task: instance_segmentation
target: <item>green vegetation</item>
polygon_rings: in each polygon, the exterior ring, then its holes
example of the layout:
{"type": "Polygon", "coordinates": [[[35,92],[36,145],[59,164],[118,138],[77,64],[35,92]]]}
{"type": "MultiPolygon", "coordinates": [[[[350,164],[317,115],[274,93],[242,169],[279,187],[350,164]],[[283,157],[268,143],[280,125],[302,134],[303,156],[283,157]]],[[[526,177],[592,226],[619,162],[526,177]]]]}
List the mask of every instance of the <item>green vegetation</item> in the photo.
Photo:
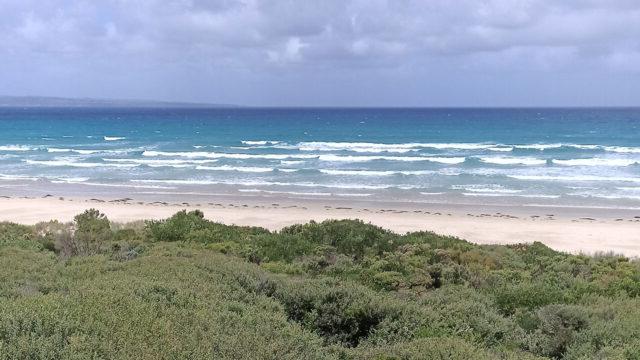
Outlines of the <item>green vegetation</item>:
{"type": "Polygon", "coordinates": [[[427,232],[399,235],[359,221],[329,221],[291,226],[277,233],[254,227],[227,226],[206,220],[201,212],[181,212],[166,220],[116,225],[94,209],[86,211],[69,224],[49,222],[30,227],[0,222],[0,359],[452,359],[640,359],[640,262],[615,255],[577,256],[554,251],[539,243],[511,246],[481,246],[427,232]]]}

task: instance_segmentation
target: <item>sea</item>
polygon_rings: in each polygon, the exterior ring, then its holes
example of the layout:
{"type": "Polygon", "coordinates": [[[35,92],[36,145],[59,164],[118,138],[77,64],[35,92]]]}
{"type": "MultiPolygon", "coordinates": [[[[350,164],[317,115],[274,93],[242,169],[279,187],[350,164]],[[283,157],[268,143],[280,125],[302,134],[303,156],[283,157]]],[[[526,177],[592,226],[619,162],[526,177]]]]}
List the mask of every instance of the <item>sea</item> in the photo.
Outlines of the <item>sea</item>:
{"type": "Polygon", "coordinates": [[[93,196],[126,196],[132,198],[183,198],[214,199],[223,196],[273,198],[331,199],[428,203],[519,204],[559,206],[640,208],[640,108],[222,108],[218,109],[106,108],[0,108],[0,196],[93,196]]]}

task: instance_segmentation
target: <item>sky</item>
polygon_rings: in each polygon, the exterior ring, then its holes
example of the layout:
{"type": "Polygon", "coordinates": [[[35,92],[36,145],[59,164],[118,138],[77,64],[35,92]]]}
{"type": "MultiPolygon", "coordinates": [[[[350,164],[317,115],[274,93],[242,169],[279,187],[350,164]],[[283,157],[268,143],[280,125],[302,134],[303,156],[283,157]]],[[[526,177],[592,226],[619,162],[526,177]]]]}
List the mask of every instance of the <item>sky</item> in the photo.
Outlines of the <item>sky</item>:
{"type": "Polygon", "coordinates": [[[0,0],[0,95],[29,95],[74,97],[149,99],[261,106],[640,106],[640,0],[99,0],[0,0]]]}

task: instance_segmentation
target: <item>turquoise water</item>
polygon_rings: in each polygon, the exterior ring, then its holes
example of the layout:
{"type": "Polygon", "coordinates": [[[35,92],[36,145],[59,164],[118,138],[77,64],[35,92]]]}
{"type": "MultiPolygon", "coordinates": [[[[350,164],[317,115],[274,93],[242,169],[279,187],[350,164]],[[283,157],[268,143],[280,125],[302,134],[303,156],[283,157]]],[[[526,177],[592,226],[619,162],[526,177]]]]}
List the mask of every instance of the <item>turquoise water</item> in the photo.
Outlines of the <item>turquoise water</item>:
{"type": "Polygon", "coordinates": [[[197,196],[236,195],[300,197],[429,202],[520,203],[564,204],[598,206],[639,206],[640,199],[640,109],[207,109],[6,109],[0,109],[0,194],[60,192],[86,194],[101,192],[132,196],[193,195],[197,196]]]}

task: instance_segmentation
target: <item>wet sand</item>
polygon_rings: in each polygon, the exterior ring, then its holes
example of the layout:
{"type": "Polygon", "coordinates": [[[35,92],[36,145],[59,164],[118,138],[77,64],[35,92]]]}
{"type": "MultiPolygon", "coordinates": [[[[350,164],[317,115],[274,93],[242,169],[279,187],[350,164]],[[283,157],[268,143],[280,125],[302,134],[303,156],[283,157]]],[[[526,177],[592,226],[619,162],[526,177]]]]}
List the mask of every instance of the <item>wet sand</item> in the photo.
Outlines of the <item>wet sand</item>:
{"type": "Polygon", "coordinates": [[[640,210],[561,207],[513,206],[486,206],[476,205],[395,203],[373,202],[281,199],[273,198],[223,198],[216,202],[141,201],[128,198],[69,198],[47,195],[40,197],[0,197],[0,220],[28,224],[55,219],[62,221],[71,221],[75,215],[88,208],[95,208],[105,213],[112,221],[125,222],[144,219],[159,219],[167,217],[182,209],[202,209],[208,219],[230,224],[260,226],[274,230],[293,224],[330,219],[360,219],[401,233],[424,230],[432,231],[440,234],[456,236],[478,244],[510,244],[540,241],[554,249],[574,253],[594,254],[600,252],[613,252],[633,257],[640,256],[640,210]]]}

